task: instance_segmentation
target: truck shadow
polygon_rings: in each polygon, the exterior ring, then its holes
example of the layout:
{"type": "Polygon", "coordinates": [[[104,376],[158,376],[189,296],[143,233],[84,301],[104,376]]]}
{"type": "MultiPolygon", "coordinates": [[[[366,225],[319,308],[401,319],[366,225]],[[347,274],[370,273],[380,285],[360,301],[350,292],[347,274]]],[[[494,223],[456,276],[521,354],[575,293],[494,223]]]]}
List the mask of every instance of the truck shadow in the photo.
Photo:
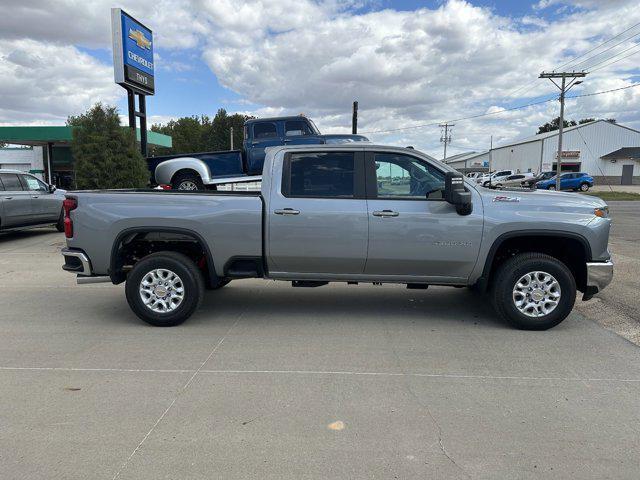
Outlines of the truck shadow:
{"type": "Polygon", "coordinates": [[[205,324],[217,319],[232,318],[242,315],[241,323],[262,324],[271,322],[297,324],[308,322],[320,322],[327,325],[349,322],[366,324],[371,321],[407,322],[428,324],[450,323],[506,328],[505,324],[495,313],[489,304],[487,297],[473,293],[466,289],[432,287],[427,290],[408,290],[400,285],[371,286],[367,285],[351,286],[340,284],[316,288],[299,288],[293,289],[282,282],[271,283],[260,289],[244,287],[241,282],[232,283],[221,290],[207,293],[200,308],[187,323],[192,324],[205,324]]]}

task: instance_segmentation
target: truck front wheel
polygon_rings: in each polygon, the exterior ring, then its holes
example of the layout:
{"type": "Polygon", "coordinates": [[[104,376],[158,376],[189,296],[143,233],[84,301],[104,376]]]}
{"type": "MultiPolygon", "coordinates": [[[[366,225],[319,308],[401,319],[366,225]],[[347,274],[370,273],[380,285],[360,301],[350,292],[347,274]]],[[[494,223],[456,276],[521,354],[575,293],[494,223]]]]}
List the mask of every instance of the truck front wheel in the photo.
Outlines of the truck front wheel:
{"type": "Polygon", "coordinates": [[[556,258],[541,253],[530,252],[515,255],[500,265],[495,273],[491,294],[494,307],[499,315],[516,328],[527,330],[546,330],[559,324],[569,315],[575,302],[576,292],[576,284],[573,274],[565,264],[556,258]]]}
{"type": "Polygon", "coordinates": [[[152,254],[139,261],[134,267],[127,278],[125,290],[128,303],[135,314],[140,318],[151,325],[165,327],[179,325],[189,318],[199,305],[204,295],[204,282],[201,273],[194,262],[184,254],[166,251],[152,254]]]}

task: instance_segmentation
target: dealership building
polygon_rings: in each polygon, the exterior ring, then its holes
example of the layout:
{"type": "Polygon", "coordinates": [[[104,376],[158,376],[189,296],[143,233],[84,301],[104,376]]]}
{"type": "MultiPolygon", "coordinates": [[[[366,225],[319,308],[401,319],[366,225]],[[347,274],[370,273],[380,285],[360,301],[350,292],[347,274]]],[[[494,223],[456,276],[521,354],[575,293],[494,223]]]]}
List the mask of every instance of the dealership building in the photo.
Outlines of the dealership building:
{"type": "MultiPolygon", "coordinates": [[[[75,127],[67,126],[5,126],[0,128],[0,143],[6,144],[6,148],[0,148],[0,168],[13,169],[34,173],[46,182],[57,185],[62,188],[75,188],[75,179],[74,160],[71,150],[72,132],[75,127]]],[[[147,135],[149,146],[172,147],[172,137],[148,130],[147,135]]],[[[136,132],[138,140],[140,140],[140,131],[138,128],[136,132]]]]}
{"type": "MultiPolygon", "coordinates": [[[[585,172],[593,176],[597,182],[613,184],[640,184],[640,131],[603,119],[563,129],[562,171],[578,171],[585,172]]],[[[462,171],[477,171],[490,166],[491,170],[511,169],[520,172],[537,172],[557,169],[558,130],[536,135],[496,147],[490,151],[469,153],[447,158],[446,163],[453,167],[462,171]]]]}

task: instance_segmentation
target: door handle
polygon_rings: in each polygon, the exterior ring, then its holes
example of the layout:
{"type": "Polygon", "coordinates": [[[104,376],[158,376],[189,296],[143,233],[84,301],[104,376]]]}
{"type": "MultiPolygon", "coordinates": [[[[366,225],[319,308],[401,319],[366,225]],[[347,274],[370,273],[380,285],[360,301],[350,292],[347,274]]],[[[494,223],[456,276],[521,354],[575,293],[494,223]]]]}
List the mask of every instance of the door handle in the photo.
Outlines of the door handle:
{"type": "Polygon", "coordinates": [[[301,211],[290,208],[286,208],[282,209],[273,210],[276,215],[298,215],[301,211]]]}
{"type": "Polygon", "coordinates": [[[3,198],[6,200],[10,200],[14,198],[11,196],[7,196],[3,198]]]}
{"type": "Polygon", "coordinates": [[[380,211],[375,211],[373,212],[373,216],[382,217],[395,217],[399,216],[399,213],[395,211],[389,210],[384,210],[380,211]]]}
{"type": "Polygon", "coordinates": [[[37,195],[32,195],[31,199],[32,198],[36,199],[40,197],[37,195]]]}

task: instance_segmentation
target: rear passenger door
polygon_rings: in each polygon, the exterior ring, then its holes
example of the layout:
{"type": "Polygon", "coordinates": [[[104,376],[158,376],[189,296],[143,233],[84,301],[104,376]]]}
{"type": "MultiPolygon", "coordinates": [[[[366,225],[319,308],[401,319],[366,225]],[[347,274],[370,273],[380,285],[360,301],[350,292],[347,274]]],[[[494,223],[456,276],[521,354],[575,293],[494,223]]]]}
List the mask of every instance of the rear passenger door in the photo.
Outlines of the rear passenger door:
{"type": "Polygon", "coordinates": [[[0,173],[0,183],[1,181],[5,190],[1,192],[3,203],[3,209],[2,228],[7,228],[24,226],[37,223],[33,214],[31,202],[31,195],[29,191],[25,191],[17,174],[13,173],[0,173]]]}
{"type": "Polygon", "coordinates": [[[62,202],[62,198],[58,195],[52,194],[49,189],[48,185],[33,176],[24,174],[25,175],[19,175],[24,189],[30,192],[33,215],[34,221],[43,222],[41,223],[57,221],[61,212],[62,202]]]}
{"type": "Polygon", "coordinates": [[[368,229],[367,208],[364,189],[364,164],[362,151],[294,152],[285,154],[284,162],[274,162],[267,216],[268,222],[266,236],[268,241],[267,250],[270,275],[276,278],[307,278],[320,279],[333,276],[363,274],[366,257],[368,229]]]}

